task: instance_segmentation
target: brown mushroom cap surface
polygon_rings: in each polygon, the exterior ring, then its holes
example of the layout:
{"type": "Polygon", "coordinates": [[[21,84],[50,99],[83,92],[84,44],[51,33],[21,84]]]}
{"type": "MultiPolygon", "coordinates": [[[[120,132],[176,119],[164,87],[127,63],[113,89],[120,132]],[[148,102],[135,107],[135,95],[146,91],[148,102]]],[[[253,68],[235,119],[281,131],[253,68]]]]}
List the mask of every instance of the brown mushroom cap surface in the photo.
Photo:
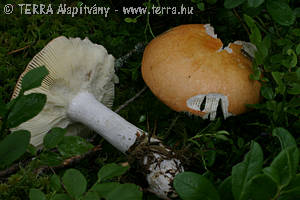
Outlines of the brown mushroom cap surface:
{"type": "Polygon", "coordinates": [[[219,94],[223,95],[228,101],[228,111],[230,114],[237,115],[247,111],[245,104],[253,104],[259,102],[260,96],[260,83],[257,81],[250,80],[249,76],[252,72],[252,62],[245,56],[241,52],[242,45],[238,44],[231,44],[222,50],[223,45],[220,39],[216,38],[216,36],[209,32],[207,25],[197,24],[191,25],[182,25],[174,28],[162,34],[151,41],[147,46],[144,52],[142,63],[142,71],[143,79],[154,94],[163,102],[172,109],[176,111],[183,111],[202,116],[208,114],[199,109],[193,109],[186,104],[188,100],[198,95],[219,94]]]}

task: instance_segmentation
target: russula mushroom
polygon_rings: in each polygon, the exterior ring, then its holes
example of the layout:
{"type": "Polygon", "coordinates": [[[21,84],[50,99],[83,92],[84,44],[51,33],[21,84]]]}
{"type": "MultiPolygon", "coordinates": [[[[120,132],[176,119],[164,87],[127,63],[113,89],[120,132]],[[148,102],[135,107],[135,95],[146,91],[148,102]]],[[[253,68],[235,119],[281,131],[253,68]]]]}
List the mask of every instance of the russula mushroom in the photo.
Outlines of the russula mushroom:
{"type": "Polygon", "coordinates": [[[29,90],[25,94],[36,92],[47,95],[47,101],[45,107],[37,116],[14,129],[15,130],[25,129],[31,132],[31,143],[35,146],[41,146],[44,137],[52,127],[58,127],[67,128],[69,134],[76,134],[83,130],[87,131],[88,128],[95,131],[119,150],[126,154],[137,154],[136,149],[141,149],[142,147],[149,146],[147,153],[141,156],[140,167],[145,169],[146,178],[149,184],[149,189],[157,195],[166,199],[171,195],[176,195],[171,185],[173,179],[175,175],[183,170],[179,160],[175,158],[175,154],[169,149],[161,144],[159,140],[153,138],[149,139],[146,133],[132,124],[128,122],[120,116],[108,108],[112,105],[114,94],[114,84],[116,77],[114,70],[114,59],[112,55],[109,55],[104,47],[93,43],[87,39],[58,37],[45,46],[29,63],[25,71],[20,77],[18,81],[12,99],[17,96],[21,88],[22,78],[26,72],[39,66],[44,66],[48,69],[49,75],[45,78],[40,87],[29,90]],[[151,151],[151,146],[154,149],[160,148],[165,151],[151,151]]]}
{"type": "Polygon", "coordinates": [[[247,111],[246,104],[253,104],[258,103],[260,96],[260,83],[257,81],[250,80],[249,76],[252,72],[252,65],[250,57],[254,57],[255,46],[245,42],[237,41],[224,47],[220,39],[217,38],[212,27],[208,24],[192,24],[188,25],[181,25],[170,30],[153,39],[146,47],[143,57],[142,64],[142,75],[144,80],[152,92],[163,102],[173,110],[186,112],[206,118],[215,119],[218,107],[220,104],[224,118],[234,115],[238,115],[247,111]]]}

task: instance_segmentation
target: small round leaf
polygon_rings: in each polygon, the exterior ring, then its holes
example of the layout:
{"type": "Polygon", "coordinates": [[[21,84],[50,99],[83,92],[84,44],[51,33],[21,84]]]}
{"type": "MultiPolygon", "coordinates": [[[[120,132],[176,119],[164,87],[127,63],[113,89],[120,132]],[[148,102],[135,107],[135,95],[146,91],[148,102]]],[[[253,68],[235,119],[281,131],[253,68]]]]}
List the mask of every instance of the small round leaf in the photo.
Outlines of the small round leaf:
{"type": "Polygon", "coordinates": [[[20,157],[25,153],[30,141],[30,134],[29,132],[24,130],[19,130],[21,131],[16,131],[10,134],[4,138],[5,139],[0,142],[0,165],[9,165],[20,157]]]}
{"type": "Polygon", "coordinates": [[[206,200],[218,200],[220,199],[219,195],[217,191],[210,181],[201,175],[193,172],[184,172],[177,175],[176,176],[174,180],[174,186],[180,197],[184,200],[197,200],[201,199],[206,200]]]}
{"type": "Polygon", "coordinates": [[[81,173],[79,170],[74,169],[70,169],[66,171],[62,178],[63,184],[68,193],[73,197],[78,197],[82,195],[86,191],[87,183],[86,179],[85,178],[81,173]]]}
{"type": "Polygon", "coordinates": [[[44,193],[38,189],[33,189],[35,188],[31,189],[30,188],[29,196],[30,200],[46,200],[46,197],[44,193]]]}
{"type": "Polygon", "coordinates": [[[293,24],[294,24],[296,17],[295,13],[293,11],[285,1],[279,0],[271,0],[267,1],[267,10],[270,14],[274,21],[275,21],[279,24],[285,26],[289,26],[293,24]]]}

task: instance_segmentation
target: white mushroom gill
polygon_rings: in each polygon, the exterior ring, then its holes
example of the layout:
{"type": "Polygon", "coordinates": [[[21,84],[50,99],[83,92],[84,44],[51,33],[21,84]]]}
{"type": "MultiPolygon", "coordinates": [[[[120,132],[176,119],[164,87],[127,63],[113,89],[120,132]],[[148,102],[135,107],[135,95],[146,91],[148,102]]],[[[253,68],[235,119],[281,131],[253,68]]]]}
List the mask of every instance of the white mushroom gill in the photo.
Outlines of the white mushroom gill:
{"type": "Polygon", "coordinates": [[[217,38],[217,34],[214,33],[214,28],[209,24],[205,24],[204,26],[207,34],[212,37],[215,38],[217,38]]]}
{"type": "Polygon", "coordinates": [[[220,94],[210,93],[212,94],[204,94],[206,95],[201,94],[194,96],[190,98],[186,101],[187,106],[192,109],[198,111],[200,111],[206,113],[202,118],[205,119],[210,118],[210,120],[214,120],[216,117],[217,113],[217,109],[219,105],[219,103],[221,104],[222,112],[225,119],[232,115],[232,114],[228,112],[228,108],[229,102],[227,96],[220,94]],[[203,110],[200,109],[202,104],[204,101],[205,99],[205,106],[203,110]]]}
{"type": "Polygon", "coordinates": [[[241,50],[242,54],[251,59],[254,59],[255,57],[255,53],[257,50],[256,46],[253,44],[249,42],[239,41],[235,41],[234,44],[242,45],[242,49],[241,50]]]}
{"type": "MultiPolygon", "coordinates": [[[[210,36],[214,38],[217,38],[217,34],[214,33],[214,29],[210,24],[206,24],[204,25],[206,33],[210,36]]],[[[219,50],[218,48],[217,52],[221,52],[221,51],[225,50],[229,53],[232,53],[232,49],[228,46],[230,46],[230,43],[225,47],[222,46],[219,50]]]]}
{"type": "MultiPolygon", "coordinates": [[[[242,45],[241,52],[242,54],[252,60],[255,56],[255,51],[256,53],[257,49],[255,45],[249,42],[240,41],[237,41],[233,42],[233,44],[242,45]]],[[[220,49],[217,50],[218,53],[224,50],[225,50],[229,53],[232,53],[233,52],[231,48],[230,47],[231,43],[230,43],[225,47],[222,46],[220,49]]]]}
{"type": "Polygon", "coordinates": [[[225,47],[222,46],[220,49],[217,50],[218,53],[224,50],[225,50],[229,53],[232,53],[234,51],[229,47],[231,43],[230,43],[225,47]]]}

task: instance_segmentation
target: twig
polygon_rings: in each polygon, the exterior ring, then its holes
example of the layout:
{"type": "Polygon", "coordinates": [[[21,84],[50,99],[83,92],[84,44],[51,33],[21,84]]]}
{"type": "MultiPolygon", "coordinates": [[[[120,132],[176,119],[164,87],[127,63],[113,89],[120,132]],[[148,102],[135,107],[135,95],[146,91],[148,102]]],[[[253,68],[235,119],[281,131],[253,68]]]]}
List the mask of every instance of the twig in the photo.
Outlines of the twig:
{"type": "Polygon", "coordinates": [[[26,46],[19,49],[14,50],[7,53],[7,55],[10,55],[18,52],[26,49],[30,47],[30,45],[26,45],[26,46]]]}
{"type": "Polygon", "coordinates": [[[249,37],[250,35],[250,33],[247,27],[244,23],[243,21],[235,9],[233,9],[233,11],[235,15],[239,20],[241,23],[243,27],[246,31],[249,37]]]}
{"type": "Polygon", "coordinates": [[[176,116],[172,121],[169,127],[164,135],[164,139],[166,139],[169,135],[171,131],[176,124],[176,123],[180,116],[179,114],[176,114],[176,116]]]}
{"type": "Polygon", "coordinates": [[[45,172],[46,171],[55,169],[59,169],[67,167],[72,166],[78,163],[89,156],[102,150],[101,145],[98,145],[96,146],[84,154],[75,156],[67,159],[63,161],[64,162],[60,165],[52,167],[48,166],[44,166],[40,167],[39,168],[35,170],[37,174],[41,174],[45,172]]]}
{"type": "Polygon", "coordinates": [[[145,87],[141,90],[133,97],[128,100],[123,104],[117,108],[114,112],[118,113],[124,108],[127,106],[142,94],[147,88],[147,86],[143,86],[145,87]]]}
{"type": "Polygon", "coordinates": [[[0,177],[5,177],[10,175],[14,173],[20,169],[20,165],[22,164],[18,163],[15,163],[17,164],[14,164],[10,167],[2,171],[0,171],[0,177]]]}

